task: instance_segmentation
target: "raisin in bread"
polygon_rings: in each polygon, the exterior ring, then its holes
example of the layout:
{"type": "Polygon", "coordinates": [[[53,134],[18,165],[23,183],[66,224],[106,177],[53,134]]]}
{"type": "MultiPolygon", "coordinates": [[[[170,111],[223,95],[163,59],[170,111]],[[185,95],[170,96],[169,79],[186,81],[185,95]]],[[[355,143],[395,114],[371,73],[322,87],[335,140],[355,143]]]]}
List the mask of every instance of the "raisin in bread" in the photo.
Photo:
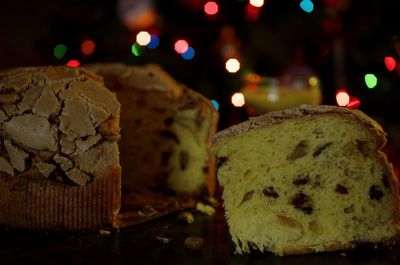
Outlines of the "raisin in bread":
{"type": "Polygon", "coordinates": [[[120,147],[124,190],[135,190],[139,187],[158,191],[168,189],[178,193],[200,194],[203,189],[213,194],[216,183],[215,174],[215,160],[208,155],[211,144],[211,135],[216,131],[217,119],[217,114],[209,100],[198,93],[179,84],[157,65],[148,65],[140,67],[114,63],[108,64],[96,64],[84,66],[103,77],[108,88],[115,92],[122,106],[121,119],[122,126],[121,133],[122,137],[120,147]]]}
{"type": "Polygon", "coordinates": [[[121,173],[118,150],[120,105],[114,94],[106,88],[100,78],[85,70],[65,67],[25,67],[0,72],[0,225],[39,229],[53,228],[66,229],[91,229],[106,225],[111,225],[116,221],[121,202],[121,173]]]}
{"type": "Polygon", "coordinates": [[[386,142],[386,135],[379,125],[360,111],[330,106],[309,106],[303,105],[298,108],[266,114],[219,132],[213,139],[213,152],[218,156],[218,179],[224,188],[223,195],[225,212],[230,232],[238,253],[247,253],[252,250],[269,251],[281,255],[350,249],[360,243],[393,244],[399,233],[399,206],[398,183],[393,175],[392,168],[381,151],[386,142]]]}

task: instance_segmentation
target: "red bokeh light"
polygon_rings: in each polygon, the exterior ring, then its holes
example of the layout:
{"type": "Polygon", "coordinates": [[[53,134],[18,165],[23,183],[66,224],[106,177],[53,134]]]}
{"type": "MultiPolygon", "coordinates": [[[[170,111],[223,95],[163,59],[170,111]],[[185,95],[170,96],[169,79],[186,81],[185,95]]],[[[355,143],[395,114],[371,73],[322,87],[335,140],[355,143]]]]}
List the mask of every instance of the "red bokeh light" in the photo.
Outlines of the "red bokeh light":
{"type": "Polygon", "coordinates": [[[204,6],[204,12],[208,15],[214,15],[218,13],[219,9],[219,7],[217,3],[213,1],[211,1],[207,2],[204,6]]]}
{"type": "Polygon", "coordinates": [[[182,54],[186,52],[189,48],[189,45],[187,41],[182,39],[178,40],[177,40],[174,45],[174,48],[177,53],[182,54]]]}
{"type": "Polygon", "coordinates": [[[260,12],[260,8],[254,6],[249,3],[248,3],[245,8],[245,18],[250,21],[256,21],[259,17],[260,12]]]}
{"type": "Polygon", "coordinates": [[[355,97],[351,96],[350,99],[349,104],[348,102],[347,107],[351,109],[355,109],[359,108],[361,103],[359,99],[355,97]]]}
{"type": "Polygon", "coordinates": [[[73,67],[78,67],[80,66],[80,62],[77,60],[70,60],[66,65],[66,66],[73,67]]]}
{"type": "Polygon", "coordinates": [[[384,58],[385,65],[386,67],[389,71],[393,71],[396,67],[397,62],[396,61],[393,57],[389,56],[388,56],[384,58]]]}
{"type": "Polygon", "coordinates": [[[84,55],[91,55],[94,51],[96,47],[96,45],[94,41],[90,40],[86,40],[82,42],[81,46],[81,50],[84,55]]]}

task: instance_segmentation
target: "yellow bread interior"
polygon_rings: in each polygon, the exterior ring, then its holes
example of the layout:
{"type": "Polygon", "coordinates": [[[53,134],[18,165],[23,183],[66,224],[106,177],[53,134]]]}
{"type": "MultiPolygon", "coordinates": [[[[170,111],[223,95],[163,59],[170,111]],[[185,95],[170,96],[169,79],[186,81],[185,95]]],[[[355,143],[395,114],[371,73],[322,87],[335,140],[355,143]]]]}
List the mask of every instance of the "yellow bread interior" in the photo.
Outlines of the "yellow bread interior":
{"type": "Polygon", "coordinates": [[[350,248],[360,242],[380,242],[394,237],[398,232],[396,201],[397,184],[392,176],[391,168],[379,150],[379,142],[375,134],[362,123],[347,115],[329,114],[306,116],[294,119],[287,119],[273,125],[244,132],[234,136],[223,138],[214,145],[213,150],[218,158],[218,179],[224,188],[223,197],[228,225],[238,253],[248,252],[252,249],[271,251],[279,255],[323,251],[350,248]]]}

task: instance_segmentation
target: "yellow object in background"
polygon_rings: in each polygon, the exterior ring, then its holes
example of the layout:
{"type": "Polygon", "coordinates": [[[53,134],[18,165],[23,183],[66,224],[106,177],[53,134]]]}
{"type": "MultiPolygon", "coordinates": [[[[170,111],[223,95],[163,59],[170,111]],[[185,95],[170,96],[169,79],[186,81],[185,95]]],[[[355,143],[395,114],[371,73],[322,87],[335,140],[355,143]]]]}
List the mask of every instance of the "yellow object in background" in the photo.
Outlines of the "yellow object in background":
{"type": "Polygon", "coordinates": [[[322,93],[320,87],[320,82],[316,76],[311,76],[305,80],[291,80],[290,83],[279,80],[275,78],[262,78],[258,75],[250,74],[246,79],[247,85],[240,91],[244,96],[246,106],[254,109],[257,116],[271,111],[284,109],[298,106],[302,104],[317,105],[321,104],[322,98],[322,93]]]}

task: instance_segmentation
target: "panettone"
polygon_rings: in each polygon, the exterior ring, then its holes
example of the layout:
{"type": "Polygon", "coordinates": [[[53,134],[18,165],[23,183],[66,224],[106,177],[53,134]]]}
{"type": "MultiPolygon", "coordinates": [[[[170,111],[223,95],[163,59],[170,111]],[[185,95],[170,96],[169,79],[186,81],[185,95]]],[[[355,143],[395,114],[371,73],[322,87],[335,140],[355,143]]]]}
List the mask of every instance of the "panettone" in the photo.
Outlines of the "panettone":
{"type": "Polygon", "coordinates": [[[203,188],[213,192],[213,160],[209,158],[210,137],[216,126],[215,113],[207,99],[177,83],[157,66],[135,67],[136,76],[128,66],[117,65],[97,66],[91,67],[103,75],[114,92],[110,91],[104,84],[102,77],[84,68],[54,67],[29,67],[13,69],[0,72],[0,224],[10,226],[34,229],[94,229],[105,226],[121,227],[145,221],[182,208],[194,206],[191,195],[198,195],[203,188]],[[116,69],[125,69],[119,77],[113,75],[109,78],[108,73],[115,73],[116,69]],[[150,87],[150,93],[140,93],[150,87]],[[121,178],[120,154],[123,173],[121,178]],[[120,119],[121,100],[122,105],[121,124],[120,119]],[[180,126],[188,126],[183,129],[176,129],[180,126]],[[120,134],[120,124],[122,128],[122,140],[120,134]]]}
{"type": "Polygon", "coordinates": [[[124,189],[134,190],[139,187],[153,190],[168,189],[179,193],[200,194],[202,190],[207,190],[213,194],[215,185],[215,164],[212,158],[208,155],[211,142],[211,134],[216,131],[217,113],[208,99],[176,82],[157,65],[148,65],[143,67],[131,66],[115,63],[113,64],[97,64],[84,66],[103,77],[108,88],[116,93],[118,99],[122,106],[121,119],[121,132],[122,138],[120,143],[121,161],[124,189]]]}
{"type": "Polygon", "coordinates": [[[69,229],[88,229],[115,222],[121,203],[121,173],[118,149],[120,104],[100,80],[83,70],[64,67],[27,67],[0,72],[0,134],[1,138],[0,173],[0,224],[18,227],[40,229],[44,228],[69,229]]]}
{"type": "Polygon", "coordinates": [[[223,195],[225,212],[230,232],[238,253],[247,253],[252,250],[267,251],[282,255],[349,249],[361,243],[371,243],[377,245],[393,244],[399,233],[399,206],[398,183],[384,154],[380,151],[386,142],[386,135],[379,125],[360,111],[330,106],[311,106],[303,105],[297,108],[265,114],[220,132],[213,138],[213,152],[218,156],[217,169],[218,180],[224,188],[223,195]]]}

